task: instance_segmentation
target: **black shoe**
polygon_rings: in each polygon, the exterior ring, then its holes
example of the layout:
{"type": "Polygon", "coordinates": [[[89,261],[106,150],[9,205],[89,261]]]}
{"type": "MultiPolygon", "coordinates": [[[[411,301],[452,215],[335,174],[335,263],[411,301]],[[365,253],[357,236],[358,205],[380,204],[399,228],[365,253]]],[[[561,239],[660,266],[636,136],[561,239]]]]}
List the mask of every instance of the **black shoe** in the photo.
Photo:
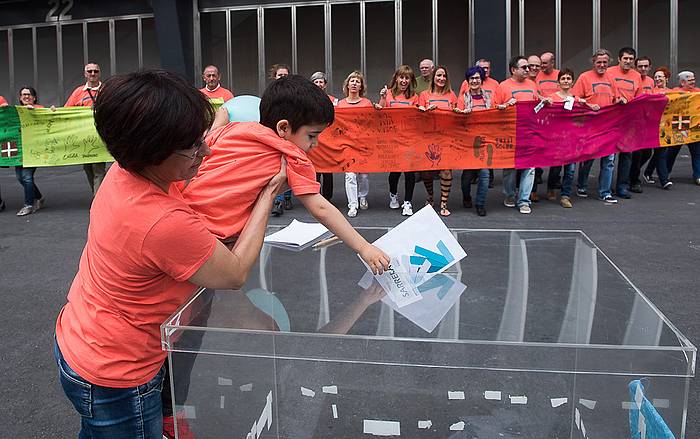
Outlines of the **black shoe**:
{"type": "Polygon", "coordinates": [[[643,191],[641,184],[634,184],[630,186],[630,192],[637,193],[642,193],[643,191]]]}
{"type": "MultiPolygon", "coordinates": [[[[662,189],[666,190],[670,190],[673,184],[673,182],[669,181],[665,182],[667,183],[662,184],[662,189]]],[[[0,210],[2,210],[1,207],[0,210]]]]}
{"type": "Polygon", "coordinates": [[[463,207],[466,208],[472,208],[473,206],[471,197],[465,197],[467,198],[463,198],[463,207]]]}
{"type": "Polygon", "coordinates": [[[1,201],[0,202],[0,212],[4,211],[6,207],[6,204],[4,200],[3,200],[1,201]]]}
{"type": "Polygon", "coordinates": [[[617,195],[617,197],[624,199],[631,199],[632,197],[630,193],[628,192],[620,192],[618,191],[616,195],[617,195]]]}
{"type": "Polygon", "coordinates": [[[272,216],[278,217],[279,216],[283,214],[283,205],[282,201],[278,200],[274,200],[272,210],[271,212],[272,216]]]}
{"type": "Polygon", "coordinates": [[[478,216],[486,216],[486,211],[485,206],[477,205],[476,206],[476,212],[478,216]]]}
{"type": "Polygon", "coordinates": [[[291,210],[294,208],[293,203],[291,198],[284,198],[283,205],[283,209],[286,210],[291,210]]]}

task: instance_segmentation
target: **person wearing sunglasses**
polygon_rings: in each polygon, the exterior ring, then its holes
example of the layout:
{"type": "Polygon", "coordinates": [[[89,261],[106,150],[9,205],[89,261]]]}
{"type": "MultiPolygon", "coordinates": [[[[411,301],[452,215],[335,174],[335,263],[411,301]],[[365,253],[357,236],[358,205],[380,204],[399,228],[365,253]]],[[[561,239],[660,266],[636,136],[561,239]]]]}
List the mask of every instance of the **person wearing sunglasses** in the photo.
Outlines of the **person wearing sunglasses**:
{"type": "MultiPolygon", "coordinates": [[[[100,66],[94,62],[89,62],[84,67],[84,75],[86,83],[75,88],[64,105],[66,107],[77,107],[75,106],[89,107],[93,106],[102,86],[100,71],[100,66]]],[[[90,185],[93,196],[96,194],[106,174],[106,163],[87,163],[83,165],[89,185],[90,185]]]]}
{"type": "Polygon", "coordinates": [[[65,394],[81,417],[80,437],[162,438],[164,429],[162,394],[166,354],[161,348],[160,325],[200,287],[219,289],[239,289],[244,283],[261,250],[273,197],[286,189],[286,163],[280,159],[280,170],[264,183],[252,207],[249,219],[230,249],[210,232],[201,217],[185,202],[178,183],[195,177],[203,159],[212,153],[204,138],[214,120],[214,110],[204,95],[180,75],[160,70],[149,70],[111,77],[105,82],[94,108],[95,128],[116,161],[110,168],[91,205],[87,241],[80,259],[78,270],[56,322],[54,350],[60,382],[65,394]]]}

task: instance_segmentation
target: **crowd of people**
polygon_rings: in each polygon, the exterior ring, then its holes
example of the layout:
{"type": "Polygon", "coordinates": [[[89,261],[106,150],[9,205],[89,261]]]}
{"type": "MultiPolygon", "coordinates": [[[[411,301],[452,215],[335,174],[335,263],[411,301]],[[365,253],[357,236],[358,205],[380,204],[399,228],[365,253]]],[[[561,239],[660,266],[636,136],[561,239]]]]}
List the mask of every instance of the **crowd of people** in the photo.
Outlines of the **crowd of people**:
{"type": "MultiPolygon", "coordinates": [[[[413,107],[420,111],[452,111],[459,113],[507,108],[519,101],[542,101],[546,103],[567,103],[596,111],[609,105],[622,105],[643,94],[698,91],[693,71],[682,71],[677,74],[678,87],[670,88],[672,74],[666,66],[653,67],[651,58],[644,56],[638,57],[634,48],[624,47],[619,50],[616,65],[611,66],[613,55],[605,49],[597,50],[591,58],[592,67],[578,76],[569,68],[557,69],[554,53],[546,52],[541,55],[515,56],[509,62],[510,77],[499,83],[491,77],[491,62],[482,58],[466,71],[457,93],[446,66],[435,66],[432,60],[424,59],[419,64],[419,75],[408,65],[399,66],[390,80],[379,92],[379,101],[373,102],[367,98],[367,85],[362,71],[352,71],[342,84],[344,98],[327,95],[336,108],[374,107],[378,110],[390,107],[413,107]]],[[[613,204],[643,191],[643,183],[669,190],[673,184],[670,175],[682,145],[614,154],[599,158],[600,168],[595,196],[604,202],[613,204]]],[[[532,213],[532,202],[539,202],[538,186],[546,184],[546,200],[558,201],[564,209],[573,207],[572,196],[589,197],[588,179],[594,160],[551,167],[544,181],[544,169],[503,169],[503,204],[525,214],[532,213]]],[[[434,180],[440,181],[440,198],[436,206],[443,217],[451,215],[448,202],[454,170],[427,171],[419,170],[390,173],[388,177],[388,204],[391,209],[400,209],[403,216],[413,215],[413,196],[416,182],[423,181],[426,193],[426,204],[435,204],[434,180]],[[398,184],[402,173],[404,177],[404,202],[399,201],[398,184]]],[[[487,192],[494,187],[494,171],[490,169],[461,170],[462,205],[485,217],[487,192]],[[471,189],[472,183],[477,186],[473,197],[471,189]]],[[[344,177],[348,217],[356,217],[359,211],[368,209],[369,179],[367,174],[347,172],[344,177]]],[[[90,62],[84,69],[86,83],[75,89],[64,106],[92,106],[101,86],[99,65],[90,62]]],[[[24,189],[25,203],[16,215],[23,216],[39,210],[45,201],[34,181],[35,168],[17,166],[17,178],[24,189]]],[[[205,86],[199,90],[210,99],[231,100],[235,95],[220,84],[220,72],[215,65],[204,68],[202,76],[205,86]]],[[[105,173],[105,163],[83,165],[93,194],[98,190],[105,173]]],[[[276,217],[293,208],[292,194],[289,190],[275,198],[271,212],[276,217]]],[[[700,142],[687,144],[691,157],[693,182],[700,186],[700,142]]],[[[329,201],[333,195],[333,173],[319,173],[316,178],[321,184],[321,194],[329,201]]],[[[39,108],[35,89],[27,86],[20,89],[19,104],[39,108]]],[[[272,81],[290,75],[289,65],[275,64],[270,68],[268,78],[272,81]]],[[[319,71],[310,76],[311,81],[326,92],[328,83],[325,73],[319,71]]],[[[6,207],[0,197],[0,211],[6,207]]],[[[0,105],[7,104],[0,96],[0,105]]]]}

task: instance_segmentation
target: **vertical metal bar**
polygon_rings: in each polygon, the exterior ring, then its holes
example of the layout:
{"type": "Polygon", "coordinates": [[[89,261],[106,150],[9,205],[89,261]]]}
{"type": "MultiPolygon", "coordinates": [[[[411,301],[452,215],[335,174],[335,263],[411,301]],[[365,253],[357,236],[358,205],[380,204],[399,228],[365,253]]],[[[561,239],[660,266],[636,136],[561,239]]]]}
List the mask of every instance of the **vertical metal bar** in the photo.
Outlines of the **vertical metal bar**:
{"type": "Polygon", "coordinates": [[[258,69],[259,91],[260,97],[264,91],[266,78],[265,72],[266,70],[264,29],[264,10],[262,6],[257,7],[258,29],[258,69]]]}
{"type": "Polygon", "coordinates": [[[297,12],[296,5],[291,5],[291,27],[292,61],[292,72],[296,74],[298,71],[298,52],[297,29],[297,12]]]}
{"type": "Polygon", "coordinates": [[[525,0],[519,0],[519,30],[518,28],[519,34],[519,55],[526,56],[525,53],[525,0]]]}
{"type": "Polygon", "coordinates": [[[113,76],[116,74],[116,55],[115,32],[115,19],[110,19],[108,23],[109,35],[109,43],[110,65],[110,75],[113,76]]]}
{"type": "Polygon", "coordinates": [[[439,65],[438,30],[438,0],[432,0],[432,37],[432,57],[434,61],[435,65],[439,65]]]}
{"type": "Polygon", "coordinates": [[[359,6],[359,15],[360,51],[360,69],[363,73],[367,79],[368,77],[367,67],[366,65],[367,61],[366,52],[366,24],[365,20],[366,16],[366,6],[365,1],[360,1],[359,6]]]}
{"type": "Polygon", "coordinates": [[[14,62],[14,54],[13,33],[13,29],[9,28],[7,32],[8,54],[8,70],[9,78],[10,96],[8,102],[11,103],[15,101],[15,85],[14,62]]]}
{"type": "Polygon", "coordinates": [[[231,24],[231,20],[230,16],[233,11],[227,10],[225,12],[226,42],[226,62],[227,82],[227,88],[232,89],[233,82],[232,73],[232,45],[231,24]]]}
{"type": "Polygon", "coordinates": [[[632,14],[631,18],[632,22],[632,46],[638,53],[640,50],[638,44],[638,0],[631,0],[632,6],[632,14]]]}
{"type": "Polygon", "coordinates": [[[39,82],[38,73],[38,59],[37,36],[37,31],[36,27],[32,27],[32,43],[33,65],[33,87],[37,87],[39,82]]]}
{"type": "Polygon", "coordinates": [[[332,44],[331,31],[332,33],[331,6],[327,0],[324,6],[324,39],[325,43],[324,47],[325,51],[325,63],[326,75],[328,82],[328,88],[332,90],[333,85],[332,44]]]}
{"type": "Polygon", "coordinates": [[[198,4],[198,0],[192,0],[193,16],[193,78],[195,78],[195,83],[197,87],[203,86],[201,74],[202,70],[201,47],[201,19],[198,4]]]}
{"type": "Polygon", "coordinates": [[[672,72],[678,72],[679,57],[678,44],[679,32],[678,25],[679,9],[678,0],[671,0],[670,3],[670,67],[672,72]]]}
{"type": "Polygon", "coordinates": [[[58,91],[57,95],[59,102],[64,102],[65,95],[64,92],[64,76],[63,69],[64,71],[63,52],[62,30],[62,26],[59,22],[56,26],[56,38],[57,60],[57,76],[58,80],[57,83],[58,91]]]}
{"type": "Polygon", "coordinates": [[[88,26],[87,22],[83,22],[82,28],[83,44],[83,64],[85,65],[89,62],[89,58],[88,35],[88,26]]]}
{"type": "Polygon", "coordinates": [[[555,50],[556,68],[560,68],[561,64],[562,52],[562,31],[561,27],[562,13],[562,0],[555,0],[555,50]]]}
{"type": "Polygon", "coordinates": [[[137,37],[138,65],[138,69],[141,70],[143,69],[143,38],[142,19],[138,17],[137,22],[137,37]]]}
{"type": "Polygon", "coordinates": [[[474,5],[475,0],[468,0],[468,48],[467,57],[468,59],[467,66],[471,66],[474,65],[476,55],[475,54],[475,3],[474,5]]]}
{"type": "Polygon", "coordinates": [[[402,23],[402,0],[394,0],[395,10],[395,64],[395,68],[403,64],[403,59],[402,23]]]}
{"type": "Polygon", "coordinates": [[[511,0],[505,0],[505,22],[506,32],[505,63],[506,77],[508,77],[508,66],[510,58],[511,58],[512,36],[511,19],[512,21],[511,12],[511,0]]]}
{"type": "Polygon", "coordinates": [[[601,21],[600,0],[592,0],[592,14],[593,12],[592,21],[593,21],[592,26],[593,31],[592,38],[593,52],[601,47],[601,21]]]}

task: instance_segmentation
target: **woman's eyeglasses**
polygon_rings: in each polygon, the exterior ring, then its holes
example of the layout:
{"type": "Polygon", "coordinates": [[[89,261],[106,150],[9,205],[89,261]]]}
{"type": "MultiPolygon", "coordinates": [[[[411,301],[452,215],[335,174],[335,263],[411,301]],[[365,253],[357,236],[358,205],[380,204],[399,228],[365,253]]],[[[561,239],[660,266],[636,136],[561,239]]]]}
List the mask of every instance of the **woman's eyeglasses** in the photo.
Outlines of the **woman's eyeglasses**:
{"type": "Polygon", "coordinates": [[[204,145],[205,143],[205,139],[206,135],[201,139],[194,145],[193,146],[194,150],[190,153],[185,153],[176,151],[175,154],[185,157],[189,159],[194,160],[198,155],[201,149],[204,145]]]}

